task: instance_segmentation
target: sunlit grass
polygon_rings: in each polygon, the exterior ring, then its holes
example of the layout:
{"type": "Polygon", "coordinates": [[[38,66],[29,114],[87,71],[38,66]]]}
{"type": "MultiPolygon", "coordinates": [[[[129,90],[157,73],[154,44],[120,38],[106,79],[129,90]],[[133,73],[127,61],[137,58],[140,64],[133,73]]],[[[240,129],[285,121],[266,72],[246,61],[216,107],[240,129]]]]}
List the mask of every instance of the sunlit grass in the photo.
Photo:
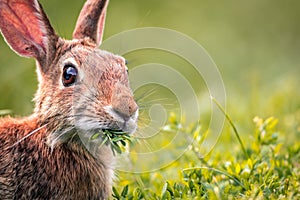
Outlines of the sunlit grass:
{"type": "MultiPolygon", "coordinates": [[[[233,147],[238,147],[234,152],[230,151],[226,152],[215,151],[207,156],[203,160],[189,155],[179,160],[167,169],[163,169],[153,173],[148,173],[132,176],[133,177],[139,176],[138,180],[144,184],[132,181],[115,184],[119,186],[114,189],[113,197],[116,199],[233,199],[298,199],[300,195],[299,189],[300,185],[299,179],[300,175],[299,161],[300,155],[300,144],[299,140],[290,146],[285,146],[279,133],[276,127],[278,121],[275,117],[271,117],[264,119],[257,117],[253,118],[254,123],[250,141],[248,139],[244,147],[248,154],[243,153],[241,143],[232,143],[233,147]],[[167,173],[171,173],[179,177],[167,180],[162,176],[167,173]],[[178,166],[183,166],[180,171],[178,166]],[[191,167],[185,167],[184,163],[191,167]],[[121,184],[125,184],[122,188],[121,184]]],[[[194,142],[192,154],[197,154],[197,147],[200,143],[194,142]]],[[[178,127],[178,124],[173,123],[169,127],[178,127]]],[[[175,122],[173,119],[169,122],[175,122]]]]}

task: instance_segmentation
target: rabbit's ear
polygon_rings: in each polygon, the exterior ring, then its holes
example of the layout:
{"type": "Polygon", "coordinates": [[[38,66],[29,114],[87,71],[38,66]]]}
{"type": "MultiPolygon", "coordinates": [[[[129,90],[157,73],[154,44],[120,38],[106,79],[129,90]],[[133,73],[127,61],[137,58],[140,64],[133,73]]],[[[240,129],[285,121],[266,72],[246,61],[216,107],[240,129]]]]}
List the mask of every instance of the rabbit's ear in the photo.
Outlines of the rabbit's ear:
{"type": "Polygon", "coordinates": [[[98,46],[100,45],[102,40],[105,21],[107,4],[108,4],[108,0],[87,0],[82,9],[78,19],[77,22],[75,29],[73,33],[73,38],[76,39],[83,39],[87,37],[88,37],[94,41],[98,46]]]}
{"type": "Polygon", "coordinates": [[[19,54],[26,57],[33,57],[37,59],[41,64],[45,64],[48,55],[50,55],[49,52],[54,51],[54,46],[58,38],[55,34],[53,29],[50,24],[45,14],[37,0],[0,0],[0,29],[6,41],[11,47],[14,50],[19,54]],[[52,50],[48,49],[52,47],[52,50]]]}

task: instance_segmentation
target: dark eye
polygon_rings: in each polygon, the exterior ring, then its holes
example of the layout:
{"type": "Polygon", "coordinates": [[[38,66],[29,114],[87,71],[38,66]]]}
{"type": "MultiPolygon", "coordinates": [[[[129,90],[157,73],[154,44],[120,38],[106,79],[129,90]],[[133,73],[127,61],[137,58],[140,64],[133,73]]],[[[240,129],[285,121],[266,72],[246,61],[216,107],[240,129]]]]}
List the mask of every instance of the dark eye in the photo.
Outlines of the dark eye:
{"type": "Polygon", "coordinates": [[[77,76],[78,73],[76,68],[72,65],[70,64],[68,64],[64,66],[63,71],[62,81],[64,86],[66,87],[70,86],[75,83],[77,76]]]}

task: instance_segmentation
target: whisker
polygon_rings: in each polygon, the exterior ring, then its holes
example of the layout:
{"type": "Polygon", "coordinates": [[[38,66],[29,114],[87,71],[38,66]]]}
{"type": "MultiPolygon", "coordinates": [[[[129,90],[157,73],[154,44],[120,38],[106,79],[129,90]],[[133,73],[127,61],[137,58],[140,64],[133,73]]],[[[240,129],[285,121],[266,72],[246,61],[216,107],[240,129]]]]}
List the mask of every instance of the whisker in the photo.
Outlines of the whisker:
{"type": "Polygon", "coordinates": [[[148,101],[140,102],[138,104],[140,109],[146,109],[151,107],[152,105],[157,104],[161,105],[165,107],[173,108],[176,104],[174,99],[172,102],[169,102],[170,100],[166,98],[160,98],[162,99],[157,99],[148,101]]]}
{"type": "Polygon", "coordinates": [[[161,129],[159,128],[152,127],[148,127],[146,128],[152,132],[150,135],[151,136],[143,135],[145,134],[141,131],[143,130],[138,130],[135,134],[135,138],[142,139],[146,139],[155,135],[156,135],[161,132],[161,129]]]}
{"type": "Polygon", "coordinates": [[[46,126],[48,124],[45,124],[40,127],[34,130],[22,138],[12,145],[6,148],[6,150],[14,147],[23,141],[37,132],[46,126]]]}
{"type": "Polygon", "coordinates": [[[145,140],[137,140],[137,143],[142,146],[146,148],[146,149],[150,151],[154,151],[155,150],[149,142],[145,140]]]}
{"type": "Polygon", "coordinates": [[[55,132],[51,135],[48,138],[47,142],[48,144],[51,148],[53,150],[56,144],[60,141],[64,141],[70,137],[65,134],[70,132],[75,128],[73,127],[69,127],[67,128],[60,132],[60,131],[55,132]]]}
{"type": "MultiPolygon", "coordinates": [[[[152,100],[148,100],[141,103],[147,102],[145,103],[159,103],[168,102],[169,104],[170,100],[169,98],[156,98],[152,100]]],[[[172,100],[173,102],[176,100],[172,100]]]]}
{"type": "Polygon", "coordinates": [[[155,87],[147,91],[143,92],[140,96],[141,97],[137,97],[135,98],[138,103],[139,101],[144,99],[156,93],[157,91],[158,86],[155,87]]]}

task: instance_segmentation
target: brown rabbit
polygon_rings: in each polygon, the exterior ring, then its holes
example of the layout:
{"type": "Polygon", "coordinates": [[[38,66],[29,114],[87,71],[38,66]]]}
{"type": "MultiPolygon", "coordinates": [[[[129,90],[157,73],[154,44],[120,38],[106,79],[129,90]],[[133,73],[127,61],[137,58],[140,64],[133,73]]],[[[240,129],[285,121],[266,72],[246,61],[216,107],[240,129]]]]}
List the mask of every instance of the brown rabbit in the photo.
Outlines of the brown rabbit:
{"type": "Polygon", "coordinates": [[[124,58],[117,56],[97,48],[101,43],[108,0],[87,0],[81,12],[71,42],[58,37],[51,26],[41,6],[37,0],[0,0],[0,29],[9,46],[22,56],[36,58],[39,86],[35,98],[35,110],[31,116],[20,119],[7,117],[0,119],[0,199],[109,199],[113,175],[113,153],[107,145],[98,147],[96,152],[89,152],[82,136],[89,136],[102,130],[110,129],[131,133],[135,131],[137,125],[138,107],[134,100],[129,84],[124,58]]]}

